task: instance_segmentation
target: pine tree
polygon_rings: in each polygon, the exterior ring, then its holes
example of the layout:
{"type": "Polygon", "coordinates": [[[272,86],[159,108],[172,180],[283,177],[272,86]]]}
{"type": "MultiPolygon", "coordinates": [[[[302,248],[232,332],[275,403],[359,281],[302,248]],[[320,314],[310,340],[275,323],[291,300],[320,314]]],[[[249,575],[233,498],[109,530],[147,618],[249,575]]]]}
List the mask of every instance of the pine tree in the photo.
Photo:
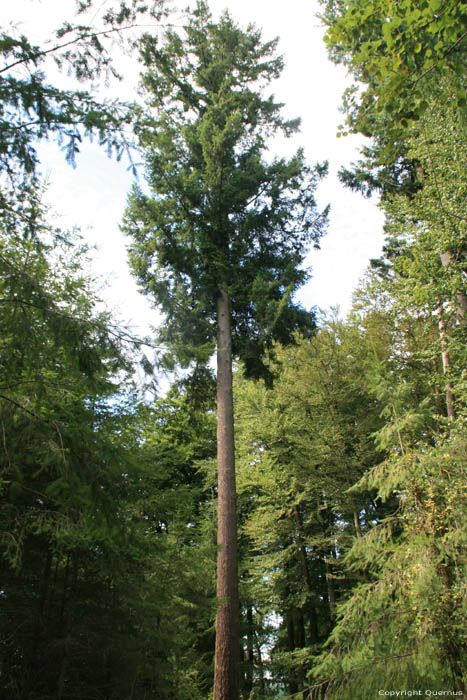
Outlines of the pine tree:
{"type": "Polygon", "coordinates": [[[252,382],[236,380],[236,416],[239,481],[243,519],[242,533],[249,543],[247,563],[250,592],[256,609],[274,615],[277,625],[268,639],[270,667],[276,681],[288,682],[290,694],[303,688],[315,658],[335,623],[336,604],[346,597],[346,590],[361,578],[344,569],[343,555],[367,527],[365,510],[372,511],[372,493],[349,494],[348,489],[379,458],[370,435],[380,424],[379,407],[370,395],[362,372],[364,365],[363,347],[349,327],[333,318],[322,319],[318,333],[312,339],[301,339],[294,348],[277,348],[278,374],[271,391],[252,382]]]}
{"type": "Polygon", "coordinates": [[[206,489],[197,463],[213,464],[216,447],[213,390],[198,397],[191,386],[177,387],[151,407],[140,403],[131,378],[132,367],[120,339],[126,336],[105,313],[97,313],[91,282],[83,275],[84,252],[74,236],[51,228],[38,200],[37,223],[42,237],[28,235],[28,228],[0,228],[0,362],[2,377],[0,384],[0,552],[2,568],[2,594],[0,598],[0,626],[9,632],[0,640],[0,695],[10,700],[100,696],[113,700],[121,697],[200,700],[210,688],[213,644],[212,626],[215,614],[215,528],[211,491],[206,489]]]}
{"type": "Polygon", "coordinates": [[[142,55],[147,70],[142,79],[150,113],[141,113],[138,128],[140,143],[145,150],[150,197],[136,187],[131,194],[122,229],[131,236],[130,253],[131,266],[145,293],[150,294],[166,315],[160,338],[181,363],[206,362],[217,341],[218,495],[218,602],[214,696],[218,700],[235,700],[238,696],[238,617],[235,474],[232,389],[232,356],[241,357],[250,376],[269,376],[261,357],[276,339],[289,343],[296,328],[312,328],[313,317],[293,302],[293,293],[308,275],[301,267],[308,244],[317,242],[324,229],[326,213],[318,214],[313,192],[326,167],[307,168],[301,150],[290,160],[265,161],[267,139],[279,130],[288,135],[296,131],[298,123],[284,121],[272,97],[263,97],[262,86],[279,75],[283,63],[275,54],[276,42],[262,43],[260,32],[251,27],[242,32],[226,14],[214,25],[206,4],[200,2],[182,35],[169,31],[161,48],[151,36],[143,40],[142,55]]]}

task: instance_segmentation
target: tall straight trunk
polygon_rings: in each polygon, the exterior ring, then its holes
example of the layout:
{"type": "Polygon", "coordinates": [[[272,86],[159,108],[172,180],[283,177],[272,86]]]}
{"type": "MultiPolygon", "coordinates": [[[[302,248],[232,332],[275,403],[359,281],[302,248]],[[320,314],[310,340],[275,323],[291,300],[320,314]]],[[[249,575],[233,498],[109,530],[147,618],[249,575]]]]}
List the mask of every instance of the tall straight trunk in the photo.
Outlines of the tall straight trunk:
{"type": "Polygon", "coordinates": [[[231,314],[229,298],[225,290],[220,290],[217,302],[217,326],[218,330],[217,355],[217,450],[218,472],[218,531],[217,588],[218,608],[216,622],[216,638],[213,700],[238,700],[239,692],[239,620],[237,558],[236,488],[235,479],[234,434],[233,408],[231,314]]]}

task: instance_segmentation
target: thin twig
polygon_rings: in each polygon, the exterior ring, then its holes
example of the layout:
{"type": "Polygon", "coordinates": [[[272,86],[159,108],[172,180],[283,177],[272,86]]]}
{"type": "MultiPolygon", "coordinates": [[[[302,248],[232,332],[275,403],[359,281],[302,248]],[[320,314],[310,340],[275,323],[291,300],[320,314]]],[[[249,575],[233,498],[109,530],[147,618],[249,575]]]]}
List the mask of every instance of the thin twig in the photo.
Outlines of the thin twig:
{"type": "Polygon", "coordinates": [[[51,422],[46,419],[40,416],[10,397],[7,396],[3,394],[0,394],[0,398],[2,398],[7,401],[13,404],[19,408],[26,412],[32,416],[36,419],[42,421],[51,422]]]}

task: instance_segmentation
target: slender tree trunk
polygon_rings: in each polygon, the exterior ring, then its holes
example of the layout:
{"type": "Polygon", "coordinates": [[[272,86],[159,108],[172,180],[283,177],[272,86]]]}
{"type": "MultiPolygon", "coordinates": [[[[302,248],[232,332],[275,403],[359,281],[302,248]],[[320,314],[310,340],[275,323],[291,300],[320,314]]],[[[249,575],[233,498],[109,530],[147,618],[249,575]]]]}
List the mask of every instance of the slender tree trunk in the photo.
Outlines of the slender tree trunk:
{"type": "MultiPolygon", "coordinates": [[[[295,630],[293,616],[293,611],[289,610],[286,615],[287,625],[288,652],[293,652],[295,649],[295,630]]],[[[295,674],[289,678],[289,694],[295,694],[298,690],[298,686],[295,674]]]]}
{"type": "Polygon", "coordinates": [[[332,553],[328,556],[324,556],[325,562],[325,568],[327,589],[330,614],[330,619],[331,629],[335,626],[336,620],[336,608],[335,595],[333,581],[331,575],[331,568],[329,565],[329,556],[332,558],[332,553]]]}
{"type": "Polygon", "coordinates": [[[294,627],[293,614],[291,610],[287,613],[287,631],[288,647],[288,651],[292,652],[295,648],[295,634],[294,627]]]}
{"type": "Polygon", "coordinates": [[[301,513],[297,504],[293,508],[295,520],[296,520],[298,533],[297,542],[306,588],[308,595],[308,604],[307,608],[308,612],[310,635],[310,640],[312,644],[316,644],[318,640],[317,613],[313,600],[313,589],[311,577],[309,569],[308,559],[303,538],[303,523],[301,513]]]}
{"type": "Polygon", "coordinates": [[[298,613],[297,617],[296,632],[296,648],[304,648],[306,645],[305,622],[304,614],[303,613],[303,609],[300,609],[296,612],[298,613]]]}
{"type": "MultiPolygon", "coordinates": [[[[437,312],[438,314],[438,323],[441,342],[441,351],[444,377],[447,377],[450,367],[450,357],[448,352],[446,349],[446,333],[442,302],[439,299],[437,312]]],[[[446,402],[447,414],[449,418],[454,419],[456,418],[456,413],[454,405],[454,396],[451,383],[448,381],[446,385],[446,402]]]]}
{"type": "Polygon", "coordinates": [[[75,594],[77,581],[77,559],[68,553],[65,574],[63,590],[62,606],[60,616],[60,625],[62,628],[61,636],[63,648],[57,685],[56,699],[60,700],[64,697],[66,678],[70,659],[69,654],[69,648],[72,612],[71,607],[70,600],[73,600],[75,594]],[[71,564],[71,585],[69,585],[70,569],[71,564]]]}
{"type": "Polygon", "coordinates": [[[70,554],[68,553],[67,555],[63,583],[61,601],[60,610],[58,619],[59,623],[59,629],[62,629],[64,624],[64,618],[67,601],[68,593],[68,589],[70,566],[70,554]]]}
{"type": "Polygon", "coordinates": [[[355,533],[357,538],[361,538],[362,536],[361,532],[361,528],[358,514],[355,510],[353,513],[354,521],[355,533]]]}
{"type": "MultiPolygon", "coordinates": [[[[298,616],[296,630],[296,646],[299,648],[305,648],[306,644],[305,625],[303,610],[299,609],[298,612],[298,616]]],[[[302,664],[297,669],[297,688],[300,692],[304,687],[304,670],[302,664]]]]}
{"type": "Polygon", "coordinates": [[[252,691],[253,685],[254,654],[254,640],[253,633],[254,635],[253,611],[252,607],[248,605],[246,614],[247,622],[247,645],[245,661],[245,691],[248,697],[252,691]]]}
{"type": "Polygon", "coordinates": [[[232,353],[230,305],[228,295],[224,290],[220,290],[217,302],[217,322],[218,332],[217,355],[217,450],[218,472],[218,531],[217,588],[218,608],[216,622],[216,638],[213,700],[238,700],[239,692],[239,627],[237,557],[236,491],[235,478],[234,435],[232,378],[232,353]]]}
{"type": "Polygon", "coordinates": [[[43,574],[41,584],[39,603],[39,607],[34,630],[34,638],[32,656],[34,667],[38,667],[38,662],[37,658],[39,647],[39,643],[44,630],[45,624],[44,618],[45,614],[47,599],[49,591],[52,561],[53,557],[52,552],[48,550],[45,558],[43,574]]]}
{"type": "Polygon", "coordinates": [[[259,644],[259,640],[256,640],[256,656],[258,665],[259,673],[259,685],[261,693],[265,693],[265,673],[260,643],[259,644]]]}
{"type": "Polygon", "coordinates": [[[57,684],[57,689],[56,700],[62,700],[65,687],[66,676],[68,668],[69,662],[69,658],[66,650],[63,654],[60,665],[60,669],[59,676],[57,684]]]}
{"type": "MultiPolygon", "coordinates": [[[[463,319],[467,314],[467,296],[464,290],[459,290],[456,295],[456,310],[458,322],[461,323],[463,319]]],[[[440,255],[441,260],[443,267],[447,268],[452,262],[452,252],[445,252],[440,255]]]]}

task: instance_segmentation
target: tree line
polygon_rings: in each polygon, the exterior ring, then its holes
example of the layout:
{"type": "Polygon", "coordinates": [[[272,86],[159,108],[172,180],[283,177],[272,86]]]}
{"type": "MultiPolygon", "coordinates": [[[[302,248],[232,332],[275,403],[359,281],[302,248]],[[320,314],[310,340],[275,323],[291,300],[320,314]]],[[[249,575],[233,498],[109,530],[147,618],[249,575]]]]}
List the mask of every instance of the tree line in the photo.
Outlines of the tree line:
{"type": "Polygon", "coordinates": [[[370,138],[359,162],[341,172],[341,181],[365,196],[379,195],[385,214],[386,245],[357,287],[349,316],[303,309],[293,295],[308,277],[304,257],[326,232],[328,209],[319,209],[314,196],[327,164],[308,165],[301,149],[288,160],[270,154],[269,137],[296,133],[299,120],[285,121],[268,87],[284,66],[275,41],[265,42],[255,26],[242,30],[227,12],[215,23],[204,1],[184,16],[183,27],[170,28],[170,12],[163,3],[126,3],[104,12],[100,28],[89,22],[97,7],[89,0],[77,4],[77,17],[56,30],[56,42],[44,49],[13,32],[0,34],[1,251],[0,510],[2,544],[0,686],[8,698],[230,700],[281,697],[371,700],[383,688],[448,690],[454,695],[465,691],[465,477],[466,154],[465,31],[467,11],[459,2],[321,1],[330,59],[346,65],[357,81],[344,95],[345,130],[370,138]],[[87,251],[78,234],[57,229],[44,203],[37,143],[55,137],[73,164],[82,139],[93,135],[118,158],[136,148],[144,158],[144,183],[132,187],[123,220],[131,269],[141,289],[165,315],[154,339],[138,339],[101,310],[97,293],[84,272],[87,251]],[[141,105],[99,100],[90,83],[117,71],[112,57],[115,36],[141,60],[141,105]],[[142,362],[146,373],[184,368],[165,396],[149,397],[135,382],[134,368],[142,362]],[[84,88],[63,90],[48,83],[48,60],[73,73],[84,88]],[[144,343],[157,349],[154,368],[140,355],[144,343]],[[154,32],[138,30],[150,21],[154,32]]]}

